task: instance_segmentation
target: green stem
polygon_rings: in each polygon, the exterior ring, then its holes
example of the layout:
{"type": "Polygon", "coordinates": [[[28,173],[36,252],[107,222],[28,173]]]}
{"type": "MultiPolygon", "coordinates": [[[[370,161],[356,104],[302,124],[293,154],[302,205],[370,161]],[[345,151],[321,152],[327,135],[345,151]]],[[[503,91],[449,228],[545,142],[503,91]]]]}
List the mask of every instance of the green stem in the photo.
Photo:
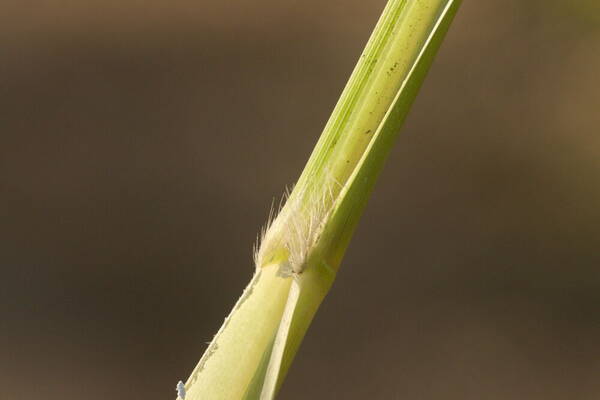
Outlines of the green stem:
{"type": "Polygon", "coordinates": [[[266,232],[256,256],[257,269],[254,277],[186,383],[187,400],[273,399],[278,390],[316,311],[332,284],[347,246],[378,175],[440,44],[459,5],[459,0],[390,0],[387,5],[320,138],[298,182],[283,208],[266,232]]]}

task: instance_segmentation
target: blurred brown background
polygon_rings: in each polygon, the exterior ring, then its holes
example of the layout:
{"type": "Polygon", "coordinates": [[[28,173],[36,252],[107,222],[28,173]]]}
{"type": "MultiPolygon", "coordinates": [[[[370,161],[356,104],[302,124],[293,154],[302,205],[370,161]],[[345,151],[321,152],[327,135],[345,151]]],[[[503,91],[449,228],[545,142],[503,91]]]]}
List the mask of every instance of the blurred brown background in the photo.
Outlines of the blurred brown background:
{"type": "MultiPolygon", "coordinates": [[[[10,400],[53,399],[174,399],[176,382],[187,377],[252,274],[251,246],[271,203],[299,174],[385,2],[373,1],[178,0],[2,1],[0,13],[0,398],[10,400]]],[[[280,399],[600,399],[600,11],[596,1],[465,1],[461,8],[376,188],[333,289],[316,317],[281,393],[280,399]]]]}

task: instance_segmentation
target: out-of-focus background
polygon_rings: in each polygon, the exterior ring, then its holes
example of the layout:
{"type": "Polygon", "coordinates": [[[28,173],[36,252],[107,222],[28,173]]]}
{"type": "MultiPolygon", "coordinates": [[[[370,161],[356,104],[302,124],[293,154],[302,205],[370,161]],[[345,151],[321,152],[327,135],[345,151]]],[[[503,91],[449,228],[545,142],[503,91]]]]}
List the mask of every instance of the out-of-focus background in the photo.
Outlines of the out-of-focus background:
{"type": "MultiPolygon", "coordinates": [[[[54,0],[34,2],[3,0],[0,15],[0,399],[174,399],[176,382],[187,377],[252,274],[251,247],[273,201],[297,178],[384,5],[384,1],[177,0],[54,0]]],[[[465,1],[444,43],[377,186],[333,288],[316,317],[282,391],[280,399],[599,399],[600,391],[600,7],[596,1],[465,1]]]]}

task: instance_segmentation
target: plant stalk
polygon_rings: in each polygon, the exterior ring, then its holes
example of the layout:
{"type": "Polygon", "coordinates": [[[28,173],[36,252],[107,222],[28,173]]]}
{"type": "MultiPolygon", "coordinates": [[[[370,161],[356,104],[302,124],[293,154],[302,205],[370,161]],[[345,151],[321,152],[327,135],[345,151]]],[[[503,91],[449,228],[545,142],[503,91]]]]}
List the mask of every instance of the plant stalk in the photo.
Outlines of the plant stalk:
{"type": "Polygon", "coordinates": [[[320,304],[332,285],[346,249],[378,175],[442,40],[459,5],[460,0],[389,0],[300,178],[277,217],[266,229],[255,257],[256,271],[249,285],[185,384],[186,400],[274,399],[302,340],[320,304]]]}

